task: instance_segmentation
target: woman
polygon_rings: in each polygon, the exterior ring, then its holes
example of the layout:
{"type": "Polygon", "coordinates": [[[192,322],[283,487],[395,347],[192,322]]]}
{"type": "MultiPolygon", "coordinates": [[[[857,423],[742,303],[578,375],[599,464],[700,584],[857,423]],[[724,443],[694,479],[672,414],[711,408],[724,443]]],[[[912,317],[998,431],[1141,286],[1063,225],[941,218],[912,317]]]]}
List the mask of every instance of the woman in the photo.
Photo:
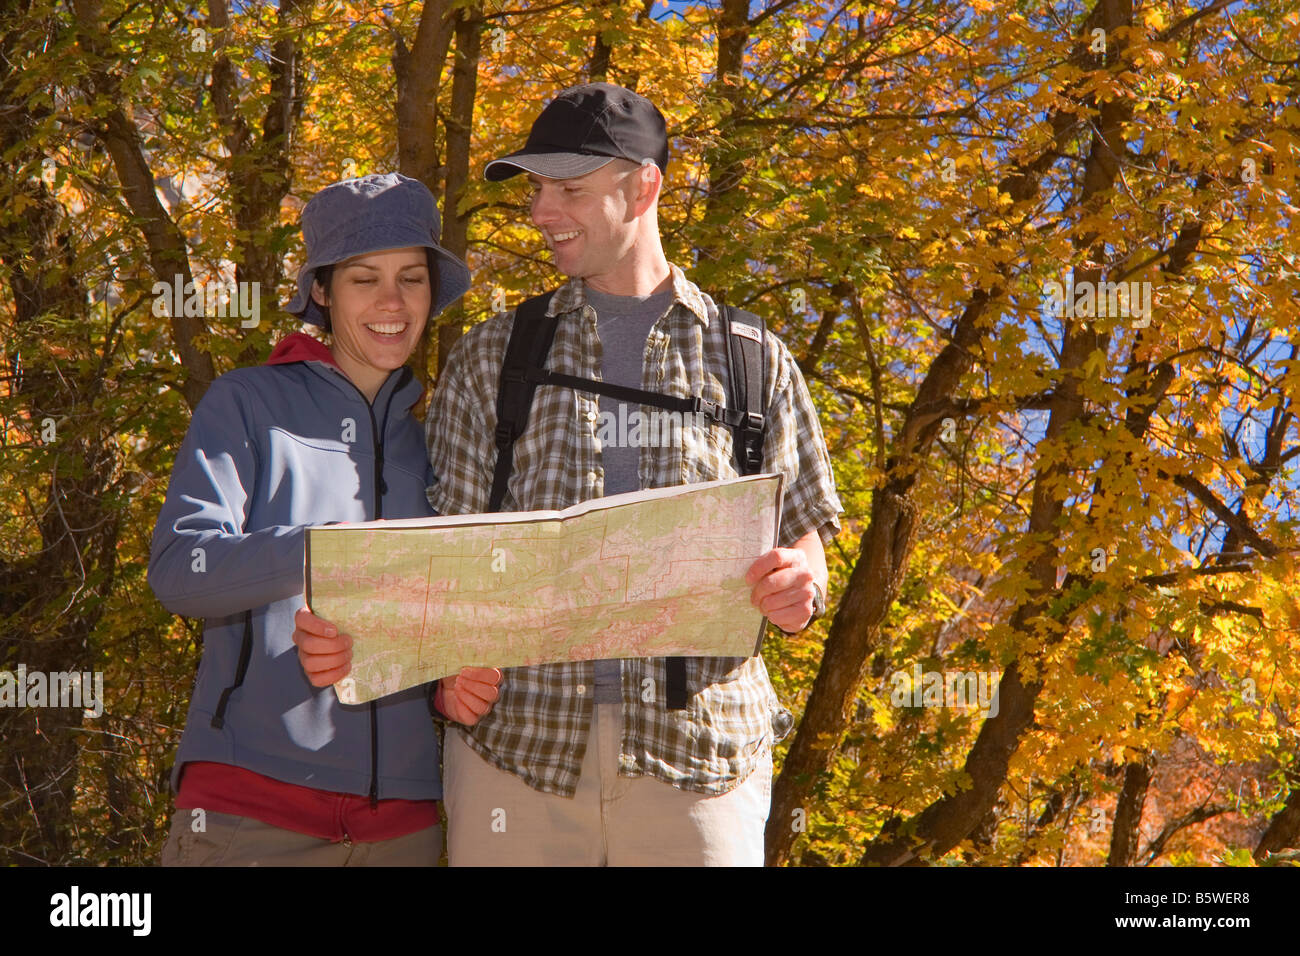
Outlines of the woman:
{"type": "MultiPolygon", "coordinates": [[[[466,292],[471,277],[464,263],[438,245],[439,219],[431,192],[416,180],[389,173],[348,180],[326,187],[306,205],[301,221],[308,254],[290,311],[331,334],[329,346],[298,332],[280,341],[264,367],[235,370],[214,382],[193,414],[154,533],[148,581],[162,604],[177,614],[205,618],[204,651],[173,775],[178,795],[163,865],[436,865],[443,839],[435,800],[441,796],[438,747],[427,689],[416,688],[361,706],[343,706],[331,687],[313,687],[300,666],[292,638],[295,612],[304,606],[304,528],[319,523],[427,516],[429,473],[421,429],[410,413],[422,390],[405,365],[428,320],[466,292]]],[[[438,694],[445,713],[471,721],[491,707],[499,672],[468,668],[438,694]]]]}

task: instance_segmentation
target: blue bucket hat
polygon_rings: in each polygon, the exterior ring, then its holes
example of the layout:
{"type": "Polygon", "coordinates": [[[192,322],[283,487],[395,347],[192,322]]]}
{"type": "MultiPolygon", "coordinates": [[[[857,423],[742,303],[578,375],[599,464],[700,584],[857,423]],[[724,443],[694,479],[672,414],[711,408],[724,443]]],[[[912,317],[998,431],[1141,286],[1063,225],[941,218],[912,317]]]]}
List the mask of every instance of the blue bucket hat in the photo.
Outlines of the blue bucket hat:
{"type": "Polygon", "coordinates": [[[396,173],[368,175],[335,183],[319,191],[305,206],[300,220],[308,258],[297,277],[298,292],[286,309],[308,323],[324,326],[326,317],[309,294],[317,268],[370,252],[407,247],[425,247],[434,250],[438,269],[437,296],[433,310],[436,315],[470,289],[471,275],[466,263],[439,245],[440,219],[433,195],[422,182],[396,173]]]}

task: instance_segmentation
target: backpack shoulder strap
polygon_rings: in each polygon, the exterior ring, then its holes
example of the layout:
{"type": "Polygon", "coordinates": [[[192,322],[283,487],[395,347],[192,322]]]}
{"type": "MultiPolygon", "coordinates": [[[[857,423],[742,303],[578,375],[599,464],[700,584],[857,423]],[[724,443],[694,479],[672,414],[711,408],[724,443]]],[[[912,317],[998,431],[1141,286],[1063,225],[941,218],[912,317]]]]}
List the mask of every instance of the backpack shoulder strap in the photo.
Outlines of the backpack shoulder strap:
{"type": "Polygon", "coordinates": [[[552,292],[523,301],[516,309],[512,327],[503,362],[497,400],[497,423],[494,437],[497,450],[497,457],[487,511],[498,512],[504,501],[508,480],[513,469],[513,446],[526,428],[537,383],[529,380],[529,368],[540,368],[545,362],[553,341],[559,316],[546,316],[552,292]]]}
{"type": "Polygon", "coordinates": [[[766,334],[764,321],[755,314],[723,304],[719,309],[728,345],[731,396],[728,404],[742,413],[741,423],[736,428],[735,453],[738,473],[745,475],[758,473],[762,468],[762,448],[766,418],[766,334]]]}
{"type": "MultiPolygon", "coordinates": [[[[766,353],[765,326],[761,318],[751,313],[722,304],[718,310],[727,344],[730,388],[727,405],[740,414],[733,419],[734,448],[737,470],[740,475],[756,474],[762,470],[762,448],[766,418],[766,353]]],[[[689,706],[685,658],[671,657],[665,660],[665,702],[668,709],[681,710],[689,706]]]]}

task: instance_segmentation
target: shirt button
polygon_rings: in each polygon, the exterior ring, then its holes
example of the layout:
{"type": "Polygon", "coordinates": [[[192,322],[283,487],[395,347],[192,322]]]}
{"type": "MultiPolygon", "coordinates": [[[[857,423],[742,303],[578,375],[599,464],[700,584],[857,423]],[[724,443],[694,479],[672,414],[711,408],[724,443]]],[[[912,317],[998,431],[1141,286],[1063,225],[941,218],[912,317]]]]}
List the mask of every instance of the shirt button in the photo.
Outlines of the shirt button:
{"type": "Polygon", "coordinates": [[[588,482],[593,483],[597,480],[597,474],[594,472],[589,472],[587,475],[588,482]]]}
{"type": "Polygon", "coordinates": [[[585,415],[586,421],[590,423],[595,422],[597,418],[597,413],[593,410],[588,410],[585,415]]]}
{"type": "Polygon", "coordinates": [[[586,689],[584,684],[579,684],[576,688],[576,693],[581,696],[585,694],[586,689]]]}

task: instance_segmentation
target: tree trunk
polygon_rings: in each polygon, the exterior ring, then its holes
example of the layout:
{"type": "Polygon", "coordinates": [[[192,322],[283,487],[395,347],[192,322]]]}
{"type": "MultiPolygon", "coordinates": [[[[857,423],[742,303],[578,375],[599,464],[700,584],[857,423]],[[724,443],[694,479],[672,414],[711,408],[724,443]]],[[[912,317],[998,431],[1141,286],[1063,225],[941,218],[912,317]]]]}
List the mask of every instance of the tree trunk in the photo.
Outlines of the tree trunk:
{"type": "MultiPolygon", "coordinates": [[[[225,53],[228,18],[227,0],[213,0],[210,6],[212,24],[217,33],[210,87],[216,112],[224,128],[223,139],[229,155],[224,161],[232,214],[239,238],[239,252],[236,257],[235,280],[241,284],[256,282],[260,285],[260,315],[271,314],[277,288],[283,274],[283,256],[274,242],[281,204],[292,184],[290,152],[302,108],[302,71],[297,40],[286,32],[274,41],[268,68],[270,75],[270,100],[263,117],[261,135],[256,139],[237,110],[239,92],[235,68],[225,53]]],[[[256,364],[261,358],[270,328],[261,326],[253,331],[238,359],[240,365],[256,364]]],[[[302,0],[282,0],[277,14],[281,24],[290,24],[299,12],[302,0]]]]}
{"type": "MultiPolygon", "coordinates": [[[[155,180],[146,160],[139,132],[121,107],[113,107],[93,129],[110,154],[127,204],[138,221],[149,251],[150,265],[156,281],[171,285],[178,277],[183,286],[193,281],[185,239],[158,199],[155,180]]],[[[182,392],[187,403],[193,410],[215,376],[215,367],[210,353],[198,343],[208,330],[202,317],[188,317],[183,314],[169,317],[173,340],[183,366],[182,392]]],[[[107,64],[117,60],[102,29],[99,0],[74,0],[79,43],[93,54],[97,64],[91,71],[90,82],[96,96],[109,102],[122,103],[121,78],[108,70],[107,64]]]]}
{"type": "Polygon", "coordinates": [[[1253,853],[1254,860],[1261,861],[1270,854],[1294,847],[1300,847],[1300,791],[1299,780],[1292,776],[1288,776],[1292,789],[1284,806],[1271,820],[1253,853]]]}
{"type": "MultiPolygon", "coordinates": [[[[864,854],[861,863],[890,865],[939,859],[967,836],[993,805],[1006,778],[1009,761],[1033,721],[1034,706],[1044,683],[1021,679],[1022,661],[1007,666],[999,690],[999,713],[985,721],[964,766],[973,783],[969,789],[939,798],[903,829],[909,836],[876,841],[864,854]]],[[[1016,608],[1010,622],[1013,629],[1036,640],[1026,642],[1046,647],[1058,642],[1067,630],[1076,600],[1060,601],[1050,613],[1048,604],[1055,591],[1060,550],[1054,541],[1065,506],[1062,480],[1069,466],[1055,461],[1036,473],[1027,534],[1022,540],[1032,585],[1027,601],[1016,608]]],[[[1049,447],[1064,441],[1070,429],[1083,419],[1086,408],[1081,386],[1086,359],[1105,344],[1089,323],[1066,322],[1060,362],[1061,378],[1048,403],[1050,417],[1042,444],[1049,447]]],[[[1078,206],[1085,215],[1102,200],[1118,175],[1118,158],[1123,152],[1123,131],[1131,116],[1131,105],[1111,100],[1098,107],[1099,116],[1083,172],[1078,206]]],[[[1132,11],[1129,0],[1102,0],[1106,35],[1131,23],[1132,11]]],[[[1094,247],[1097,236],[1084,233],[1075,243],[1091,262],[1104,261],[1104,251],[1094,247]]],[[[1099,268],[1082,269],[1082,280],[1096,282],[1102,274],[1099,268]]],[[[1036,674],[1042,667],[1041,651],[1024,661],[1036,674]]],[[[1114,62],[1120,62],[1123,47],[1118,40],[1114,62]]]]}
{"type": "MultiPolygon", "coordinates": [[[[716,24],[717,40],[717,68],[707,94],[722,101],[725,106],[721,116],[715,144],[707,148],[705,157],[708,179],[706,202],[706,220],[716,223],[736,222],[744,199],[737,189],[744,177],[743,152],[733,144],[732,128],[742,105],[744,53],[750,34],[749,0],[723,0],[716,24]]],[[[705,278],[715,265],[723,272],[728,257],[738,257],[742,262],[746,251],[723,231],[722,238],[697,247],[698,265],[705,266],[705,278]]],[[[714,297],[721,303],[726,301],[726,289],[717,289],[714,297]]]]}
{"type": "MultiPolygon", "coordinates": [[[[447,172],[443,206],[443,246],[463,259],[467,258],[468,230],[471,213],[458,211],[471,176],[470,153],[482,32],[484,24],[481,3],[457,11],[455,27],[455,52],[451,97],[451,113],[447,121],[447,172]]],[[[461,336],[466,318],[466,310],[462,300],[451,306],[438,326],[437,371],[441,373],[452,348],[461,336]]]]}
{"type": "MultiPolygon", "coordinates": [[[[910,558],[914,518],[913,475],[927,454],[943,414],[970,364],[984,314],[1002,293],[996,288],[975,290],[953,332],[952,341],[936,358],[898,432],[886,469],[888,478],[873,496],[871,521],[829,633],[823,659],[796,736],[775,785],[767,835],[767,863],[786,863],[795,837],[786,822],[829,765],[849,720],[849,712],[862,680],[864,663],[879,644],[879,627],[896,596],[910,558]]],[[[1000,713],[986,720],[965,764],[973,780],[972,789],[943,797],[894,835],[884,833],[862,857],[862,863],[901,863],[944,854],[969,834],[993,805],[1021,735],[1032,724],[1033,706],[1042,683],[1023,682],[1017,662],[1007,666],[999,689],[1000,713]]],[[[1067,335],[1061,363],[1068,373],[1048,404],[1052,414],[1046,438],[1052,440],[1083,414],[1077,371],[1097,344],[1095,332],[1076,328],[1067,335]]],[[[1034,160],[1014,169],[998,185],[1015,203],[1035,195],[1040,179],[1064,150],[1077,121],[1073,113],[1059,110],[1049,118],[1053,143],[1034,160]]],[[[1099,170],[1114,175],[1113,151],[1124,107],[1111,103],[1101,110],[1106,139],[1095,137],[1080,203],[1099,193],[1107,179],[1099,170]]],[[[1013,613],[1013,626],[1023,627],[1046,609],[1046,596],[1055,589],[1055,552],[1044,551],[1028,559],[1039,590],[1013,613]]],[[[1054,472],[1039,473],[1035,485],[1029,532],[1052,537],[1062,501],[1048,497],[1044,483],[1054,472]]],[[[1104,16],[1108,31],[1132,19],[1109,0],[1102,0],[1084,23],[1104,16]]],[[[1076,47],[1075,57],[1086,55],[1087,45],[1076,47]]]]}
{"type": "Polygon", "coordinates": [[[1111,867],[1132,866],[1136,860],[1139,847],[1139,829],[1146,796],[1150,786],[1155,758],[1151,753],[1145,753],[1138,759],[1126,764],[1121,792],[1117,801],[1109,851],[1106,865],[1111,867]]]}
{"type": "MultiPolygon", "coordinates": [[[[413,47],[408,49],[400,36],[396,37],[393,58],[397,92],[396,108],[399,172],[424,183],[436,197],[440,192],[440,166],[436,144],[437,105],[443,67],[452,35],[452,15],[446,0],[426,0],[422,8],[413,47]]],[[[434,334],[432,324],[427,324],[413,354],[411,362],[422,382],[427,383],[431,344],[434,334]]]]}
{"type": "MultiPolygon", "coordinates": [[[[29,522],[39,535],[39,547],[26,554],[0,556],[0,670],[45,676],[47,696],[43,706],[33,706],[34,685],[22,688],[28,706],[0,708],[0,738],[6,743],[0,769],[0,858],[6,865],[73,863],[73,811],[81,765],[84,700],[47,693],[51,675],[92,672],[97,661],[90,637],[113,585],[119,522],[108,495],[117,462],[115,443],[103,441],[95,424],[95,405],[102,383],[92,334],[74,340],[78,352],[57,359],[48,348],[48,323],[70,321],[91,328],[82,262],[78,262],[75,225],[47,187],[29,175],[44,159],[40,144],[47,117],[15,90],[22,78],[17,70],[0,77],[0,101],[11,105],[0,113],[0,151],[5,157],[5,205],[14,210],[0,224],[0,257],[13,293],[15,335],[4,347],[9,396],[21,414],[5,424],[11,436],[6,455],[29,463],[30,493],[15,520],[29,522]]],[[[0,55],[12,63],[30,14],[25,10],[0,16],[0,55]]]]}

